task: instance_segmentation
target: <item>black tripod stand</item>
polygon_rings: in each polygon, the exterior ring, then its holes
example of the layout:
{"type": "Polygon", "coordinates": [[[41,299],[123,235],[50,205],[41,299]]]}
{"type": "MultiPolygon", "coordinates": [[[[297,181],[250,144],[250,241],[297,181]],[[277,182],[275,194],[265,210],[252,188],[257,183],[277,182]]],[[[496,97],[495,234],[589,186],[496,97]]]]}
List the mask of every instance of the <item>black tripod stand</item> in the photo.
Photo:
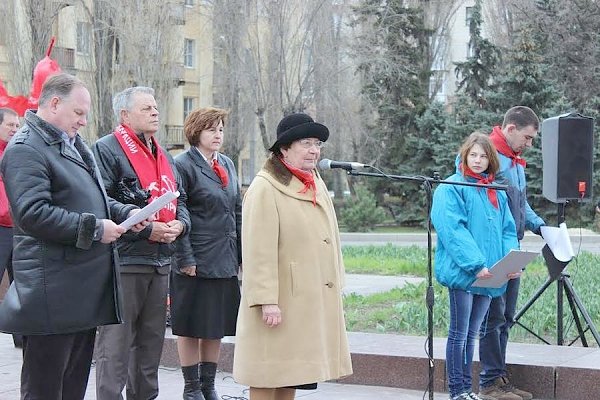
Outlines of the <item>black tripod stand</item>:
{"type": "MultiPolygon", "coordinates": [[[[518,321],[525,313],[555,280],[557,284],[557,345],[564,345],[563,305],[564,297],[566,295],[570,309],[578,331],[578,336],[571,342],[567,345],[571,345],[581,338],[582,345],[588,348],[588,343],[584,334],[589,330],[597,343],[600,347],[600,336],[589,314],[575,290],[570,280],[570,275],[562,269],[558,276],[551,275],[532,297],[514,317],[512,324],[517,324],[542,341],[547,344],[552,344],[518,321]],[[585,330],[579,317],[579,312],[585,323],[585,330]]],[[[558,224],[564,222],[564,217],[565,203],[558,203],[558,224]]],[[[563,267],[566,266],[566,262],[563,267]]]]}
{"type": "Polygon", "coordinates": [[[432,262],[432,237],[431,233],[432,229],[431,215],[432,199],[432,188],[433,184],[444,184],[481,187],[499,190],[507,190],[507,185],[484,185],[475,183],[446,181],[440,180],[439,175],[435,172],[433,178],[422,176],[408,176],[392,175],[386,174],[374,167],[370,167],[381,172],[377,173],[357,172],[348,166],[348,174],[356,176],[366,176],[386,178],[401,181],[413,181],[421,183],[426,192],[427,204],[426,212],[427,214],[428,250],[427,254],[428,270],[426,301],[428,312],[428,328],[427,345],[428,367],[428,390],[430,400],[434,400],[434,368],[433,345],[433,316],[434,296],[432,262]]]}

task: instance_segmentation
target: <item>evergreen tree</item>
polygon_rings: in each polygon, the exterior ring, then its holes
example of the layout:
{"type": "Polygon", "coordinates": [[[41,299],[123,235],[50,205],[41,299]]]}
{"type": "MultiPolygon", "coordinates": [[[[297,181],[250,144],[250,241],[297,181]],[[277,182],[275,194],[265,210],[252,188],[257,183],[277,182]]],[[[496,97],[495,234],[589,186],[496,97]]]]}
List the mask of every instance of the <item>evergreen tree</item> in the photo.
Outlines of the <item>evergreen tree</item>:
{"type": "Polygon", "coordinates": [[[430,137],[430,141],[422,146],[428,148],[421,150],[430,157],[429,164],[425,173],[429,176],[436,172],[440,178],[443,179],[454,173],[455,159],[462,137],[456,135],[456,130],[450,129],[451,124],[451,116],[446,112],[444,104],[435,101],[417,121],[420,133],[426,136],[430,137]]]}
{"type": "Polygon", "coordinates": [[[359,184],[355,186],[355,192],[352,200],[349,205],[345,206],[340,215],[340,221],[347,232],[366,232],[370,231],[378,224],[384,222],[386,216],[384,210],[377,205],[375,197],[364,184],[359,184]]]}
{"type": "MultiPolygon", "coordinates": [[[[556,83],[548,78],[547,68],[543,63],[542,52],[544,48],[542,43],[535,40],[535,36],[530,28],[524,26],[518,34],[515,45],[508,54],[508,61],[502,75],[498,78],[498,90],[488,95],[488,107],[493,111],[501,113],[516,105],[523,105],[529,107],[537,113],[541,120],[561,113],[568,112],[570,108],[558,89],[556,83]]],[[[547,220],[556,214],[556,208],[542,196],[542,171],[541,138],[537,138],[533,147],[525,151],[523,157],[528,161],[526,170],[528,186],[528,199],[532,207],[547,220]]]]}
{"type": "MultiPolygon", "coordinates": [[[[583,115],[597,119],[600,115],[600,97],[597,93],[597,88],[600,84],[600,70],[597,66],[600,55],[600,3],[594,0],[537,0],[534,11],[524,14],[526,23],[531,26],[538,43],[546,44],[541,52],[543,64],[548,65],[546,75],[555,81],[571,106],[556,107],[547,116],[554,116],[573,110],[583,115]]],[[[573,205],[567,207],[567,223],[573,220],[572,226],[591,224],[595,214],[595,201],[580,208],[573,205]]],[[[593,149],[594,169],[593,180],[593,193],[600,194],[600,147],[596,145],[593,149]]],[[[600,143],[600,133],[598,129],[594,129],[594,143],[600,143]]],[[[555,215],[556,206],[549,205],[548,214],[555,215]]]]}
{"type": "Polygon", "coordinates": [[[482,0],[477,0],[472,10],[472,14],[469,23],[469,29],[470,37],[469,44],[470,54],[465,62],[455,63],[456,67],[455,70],[456,76],[459,80],[457,88],[470,98],[474,103],[484,107],[486,102],[484,95],[485,91],[490,88],[491,83],[500,61],[500,50],[492,43],[483,37],[481,32],[482,18],[482,0]]]}
{"type": "MultiPolygon", "coordinates": [[[[360,27],[363,34],[358,42],[362,45],[357,51],[359,55],[359,70],[363,83],[363,92],[370,103],[368,107],[376,112],[372,128],[375,146],[371,149],[371,157],[379,167],[391,173],[400,174],[423,173],[423,163],[431,158],[428,153],[419,154],[424,149],[418,144],[429,141],[429,137],[421,137],[417,125],[417,118],[424,112],[428,105],[429,65],[429,39],[432,33],[425,26],[422,8],[409,7],[404,0],[364,0],[354,9],[357,16],[355,25],[360,27]]],[[[400,207],[405,221],[414,221],[423,219],[423,203],[419,185],[412,182],[391,183],[383,180],[372,180],[371,184],[379,199],[383,199],[383,193],[400,196],[400,207]]]]}
{"type": "MultiPolygon", "coordinates": [[[[517,105],[527,106],[534,110],[541,120],[545,118],[570,111],[568,103],[562,95],[557,85],[549,76],[543,61],[544,46],[532,29],[524,25],[517,33],[515,44],[510,50],[505,51],[503,57],[505,61],[502,66],[497,68],[493,84],[482,90],[479,98],[486,100],[475,102],[470,94],[464,93],[457,111],[458,131],[463,125],[470,128],[462,133],[467,136],[473,127],[479,126],[484,132],[490,132],[494,125],[501,125],[503,114],[510,108],[517,105]],[[475,117],[479,122],[473,120],[475,117]]],[[[557,207],[545,199],[542,194],[542,172],[541,139],[537,138],[532,148],[526,150],[523,156],[527,161],[526,171],[528,186],[528,199],[532,207],[549,223],[555,219],[557,207]]]]}

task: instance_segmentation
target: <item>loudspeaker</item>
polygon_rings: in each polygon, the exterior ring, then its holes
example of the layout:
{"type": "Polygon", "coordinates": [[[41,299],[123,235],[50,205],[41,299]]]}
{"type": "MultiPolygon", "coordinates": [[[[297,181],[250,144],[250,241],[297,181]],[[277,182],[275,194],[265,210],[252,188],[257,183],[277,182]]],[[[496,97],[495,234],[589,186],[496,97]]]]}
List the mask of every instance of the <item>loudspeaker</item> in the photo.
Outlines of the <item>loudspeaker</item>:
{"type": "Polygon", "coordinates": [[[582,116],[578,114],[565,114],[565,115],[549,118],[543,121],[542,126],[543,192],[544,197],[555,203],[563,203],[569,200],[579,199],[586,202],[592,201],[593,149],[593,118],[582,116]]]}

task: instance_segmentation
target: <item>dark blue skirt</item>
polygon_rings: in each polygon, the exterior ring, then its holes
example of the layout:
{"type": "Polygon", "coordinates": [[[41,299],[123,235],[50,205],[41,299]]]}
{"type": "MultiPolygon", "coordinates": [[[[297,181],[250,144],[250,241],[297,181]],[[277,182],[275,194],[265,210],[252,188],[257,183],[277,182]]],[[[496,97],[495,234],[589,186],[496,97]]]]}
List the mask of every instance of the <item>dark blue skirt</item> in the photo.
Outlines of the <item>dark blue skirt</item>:
{"type": "Polygon", "coordinates": [[[171,272],[170,280],[171,316],[171,323],[173,334],[179,336],[207,339],[220,339],[226,336],[235,336],[237,317],[240,301],[240,288],[237,276],[229,278],[215,279],[209,279],[197,277],[192,277],[171,272]]]}

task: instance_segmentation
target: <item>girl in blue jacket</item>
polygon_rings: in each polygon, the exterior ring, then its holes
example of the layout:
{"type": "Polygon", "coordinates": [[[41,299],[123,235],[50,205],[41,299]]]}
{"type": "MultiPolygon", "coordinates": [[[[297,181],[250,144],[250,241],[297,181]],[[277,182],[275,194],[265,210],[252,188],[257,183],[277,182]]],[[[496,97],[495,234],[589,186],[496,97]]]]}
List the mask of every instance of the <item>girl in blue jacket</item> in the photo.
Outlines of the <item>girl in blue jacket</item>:
{"type": "MultiPolygon", "coordinates": [[[[492,297],[503,295],[506,285],[500,288],[489,288],[471,287],[477,278],[490,278],[494,272],[489,269],[511,250],[518,248],[515,223],[509,208],[505,192],[477,187],[446,184],[440,184],[434,194],[431,217],[438,236],[435,260],[435,275],[438,282],[449,289],[450,318],[446,354],[446,369],[451,400],[480,400],[471,387],[471,366],[476,338],[492,297]]],[[[450,182],[471,182],[492,184],[499,167],[497,152],[486,135],[476,132],[468,137],[460,148],[458,172],[446,179],[450,182]]]]}

